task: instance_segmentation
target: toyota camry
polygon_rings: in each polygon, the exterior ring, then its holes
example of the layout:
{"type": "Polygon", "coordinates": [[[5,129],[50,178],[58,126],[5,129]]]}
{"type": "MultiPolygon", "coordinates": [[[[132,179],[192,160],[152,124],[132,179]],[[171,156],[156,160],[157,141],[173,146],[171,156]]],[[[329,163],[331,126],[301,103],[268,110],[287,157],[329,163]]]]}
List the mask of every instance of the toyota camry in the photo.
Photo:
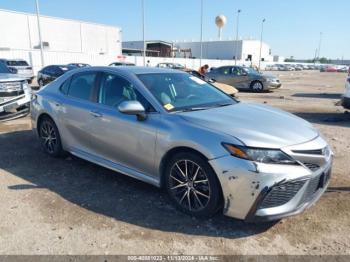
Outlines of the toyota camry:
{"type": "Polygon", "coordinates": [[[211,216],[220,211],[229,216],[248,221],[259,221],[274,220],[300,213],[319,199],[329,184],[333,153],[322,135],[308,122],[289,113],[264,105],[237,101],[203,80],[184,72],[166,69],[143,67],[90,67],[70,71],[49,84],[36,93],[31,105],[33,126],[44,151],[50,156],[57,157],[67,152],[94,163],[159,187],[165,188],[175,206],[187,214],[202,217],[211,216]]]}

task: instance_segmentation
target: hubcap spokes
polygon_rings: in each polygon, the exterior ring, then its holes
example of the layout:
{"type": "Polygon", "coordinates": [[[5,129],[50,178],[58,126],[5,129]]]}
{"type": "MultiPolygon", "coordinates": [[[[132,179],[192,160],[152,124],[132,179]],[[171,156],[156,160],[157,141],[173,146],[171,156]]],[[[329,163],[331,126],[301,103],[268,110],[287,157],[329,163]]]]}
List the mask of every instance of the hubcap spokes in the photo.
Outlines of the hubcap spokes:
{"type": "Polygon", "coordinates": [[[49,153],[53,153],[57,144],[57,139],[55,131],[52,125],[46,122],[42,125],[40,135],[41,133],[41,139],[43,140],[43,144],[45,148],[49,153]]]}
{"type": "Polygon", "coordinates": [[[170,188],[173,194],[173,195],[180,205],[184,207],[190,211],[198,211],[206,207],[210,199],[210,187],[209,182],[207,176],[202,168],[198,165],[192,161],[188,160],[180,160],[174,164],[171,170],[170,179],[170,188]]]}
{"type": "Polygon", "coordinates": [[[261,89],[261,84],[260,83],[256,83],[253,85],[253,89],[256,90],[261,90],[262,88],[261,89]]]}

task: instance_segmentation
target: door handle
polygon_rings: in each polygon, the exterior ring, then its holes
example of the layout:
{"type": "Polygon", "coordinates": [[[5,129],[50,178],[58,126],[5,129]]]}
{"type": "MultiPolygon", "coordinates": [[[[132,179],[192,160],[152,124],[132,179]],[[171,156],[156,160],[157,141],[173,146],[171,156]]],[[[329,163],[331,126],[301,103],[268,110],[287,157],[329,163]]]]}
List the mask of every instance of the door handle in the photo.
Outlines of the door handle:
{"type": "Polygon", "coordinates": [[[54,103],[56,107],[60,107],[62,105],[60,103],[56,102],[54,103]]]}
{"type": "Polygon", "coordinates": [[[95,117],[98,118],[104,116],[102,114],[96,111],[90,111],[90,114],[95,117]]]}

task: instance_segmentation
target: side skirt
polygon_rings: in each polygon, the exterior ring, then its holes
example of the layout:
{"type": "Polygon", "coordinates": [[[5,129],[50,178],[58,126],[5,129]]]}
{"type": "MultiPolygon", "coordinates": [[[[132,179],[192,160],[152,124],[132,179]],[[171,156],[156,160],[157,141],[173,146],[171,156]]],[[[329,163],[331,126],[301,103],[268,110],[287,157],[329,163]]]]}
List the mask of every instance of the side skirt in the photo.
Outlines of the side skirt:
{"type": "Polygon", "coordinates": [[[102,158],[99,157],[78,149],[75,148],[70,150],[70,153],[78,157],[93,163],[104,167],[123,174],[128,176],[142,181],[153,185],[157,187],[160,187],[160,180],[151,177],[137,171],[116,163],[106,159],[102,158]]]}

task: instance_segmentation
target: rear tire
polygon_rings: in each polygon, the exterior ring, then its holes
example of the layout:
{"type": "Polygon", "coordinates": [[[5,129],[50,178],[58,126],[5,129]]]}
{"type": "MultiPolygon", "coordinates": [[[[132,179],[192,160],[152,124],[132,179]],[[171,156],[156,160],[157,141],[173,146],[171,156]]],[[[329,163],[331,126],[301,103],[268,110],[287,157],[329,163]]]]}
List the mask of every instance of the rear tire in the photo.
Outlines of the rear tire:
{"type": "Polygon", "coordinates": [[[214,215],[218,211],[221,206],[221,190],[219,182],[214,172],[206,160],[196,154],[188,152],[189,153],[178,153],[172,157],[167,166],[165,176],[165,186],[170,197],[175,206],[181,211],[192,216],[199,217],[209,217],[214,215]]]}
{"type": "Polygon", "coordinates": [[[38,130],[40,140],[42,148],[43,148],[44,152],[53,157],[60,157],[63,153],[63,152],[60,135],[57,127],[52,119],[48,117],[44,117],[46,118],[42,119],[39,125],[38,130]]]}

